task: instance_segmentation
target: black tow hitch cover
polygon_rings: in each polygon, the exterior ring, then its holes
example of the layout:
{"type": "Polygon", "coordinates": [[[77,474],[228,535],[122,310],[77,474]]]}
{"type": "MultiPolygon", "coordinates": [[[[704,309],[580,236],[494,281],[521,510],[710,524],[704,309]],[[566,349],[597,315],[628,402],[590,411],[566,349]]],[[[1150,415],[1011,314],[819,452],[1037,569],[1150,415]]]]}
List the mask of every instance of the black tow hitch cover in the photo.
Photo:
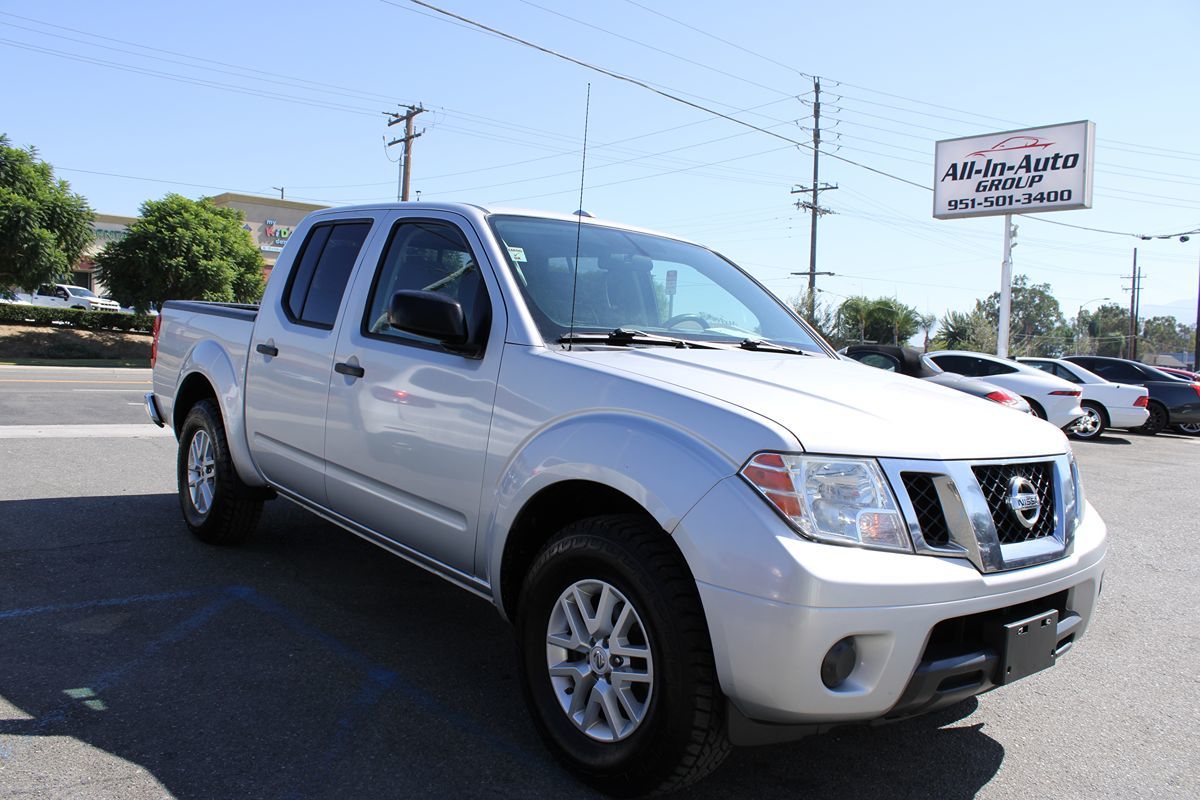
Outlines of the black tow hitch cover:
{"type": "Polygon", "coordinates": [[[1056,663],[1057,633],[1059,614],[1058,610],[1051,610],[1014,622],[1003,625],[1001,632],[1001,658],[995,683],[1001,685],[1011,683],[1052,666],[1056,663]]]}

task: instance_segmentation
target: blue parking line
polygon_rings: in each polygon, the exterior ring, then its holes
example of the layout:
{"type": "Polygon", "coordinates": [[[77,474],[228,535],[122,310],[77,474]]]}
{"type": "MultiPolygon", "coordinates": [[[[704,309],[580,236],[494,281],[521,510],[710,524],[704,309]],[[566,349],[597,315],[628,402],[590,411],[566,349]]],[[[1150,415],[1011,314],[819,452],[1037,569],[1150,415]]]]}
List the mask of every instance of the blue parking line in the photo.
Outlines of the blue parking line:
{"type": "Polygon", "coordinates": [[[189,598],[212,592],[212,588],[165,593],[137,595],[128,597],[38,606],[0,611],[0,620],[29,616],[37,614],[108,607],[118,607],[140,603],[146,603],[189,598]]]}

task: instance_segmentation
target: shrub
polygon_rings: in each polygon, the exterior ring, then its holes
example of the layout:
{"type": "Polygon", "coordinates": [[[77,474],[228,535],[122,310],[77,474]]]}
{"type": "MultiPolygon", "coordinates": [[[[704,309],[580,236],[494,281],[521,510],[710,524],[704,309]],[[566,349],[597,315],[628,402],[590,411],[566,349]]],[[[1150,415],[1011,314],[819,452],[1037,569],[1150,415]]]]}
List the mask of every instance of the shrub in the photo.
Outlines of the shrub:
{"type": "Polygon", "coordinates": [[[0,303],[0,324],[19,324],[50,325],[54,323],[60,323],[73,328],[87,330],[112,330],[148,333],[153,329],[153,317],[147,314],[134,314],[118,312],[86,311],[77,309],[8,304],[0,303]]]}

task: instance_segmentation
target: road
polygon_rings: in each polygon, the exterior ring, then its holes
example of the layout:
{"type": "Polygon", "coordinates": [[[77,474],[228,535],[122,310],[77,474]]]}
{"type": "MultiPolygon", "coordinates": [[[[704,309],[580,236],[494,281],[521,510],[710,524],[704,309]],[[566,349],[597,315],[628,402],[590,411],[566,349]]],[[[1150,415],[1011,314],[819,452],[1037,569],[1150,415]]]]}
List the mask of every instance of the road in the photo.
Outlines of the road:
{"type": "MultiPolygon", "coordinates": [[[[511,631],[489,605],[281,501],[269,503],[257,536],[240,549],[211,548],[194,541],[181,523],[174,491],[174,441],[148,424],[134,405],[147,383],[146,371],[0,370],[0,426],[30,426],[0,434],[0,797],[75,798],[193,798],[594,797],[558,769],[536,738],[517,687],[511,631]],[[105,436],[59,435],[46,426],[120,424],[105,436]]],[[[1200,639],[1192,622],[1200,572],[1192,498],[1200,479],[1200,439],[1114,435],[1076,445],[1089,497],[1110,526],[1111,557],[1099,610],[1088,635],[1055,668],[933,716],[882,728],[846,728],[794,744],[736,751],[717,774],[685,795],[691,798],[1096,798],[1200,797],[1200,761],[1192,735],[1200,716],[1200,639]]]]}

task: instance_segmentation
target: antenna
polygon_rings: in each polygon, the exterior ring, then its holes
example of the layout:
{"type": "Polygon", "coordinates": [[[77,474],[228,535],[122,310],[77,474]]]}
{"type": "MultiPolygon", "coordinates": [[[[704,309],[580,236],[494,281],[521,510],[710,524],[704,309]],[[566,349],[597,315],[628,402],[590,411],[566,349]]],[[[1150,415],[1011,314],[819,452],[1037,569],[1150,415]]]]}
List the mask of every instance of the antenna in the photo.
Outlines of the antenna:
{"type": "Polygon", "coordinates": [[[576,248],[573,272],[570,317],[568,336],[568,350],[572,349],[573,345],[574,322],[576,299],[576,291],[578,279],[582,220],[585,215],[583,204],[585,174],[586,176],[586,154],[590,109],[590,81],[587,86],[585,106],[585,121],[583,141],[579,202],[577,217],[577,227],[576,248]]]}

